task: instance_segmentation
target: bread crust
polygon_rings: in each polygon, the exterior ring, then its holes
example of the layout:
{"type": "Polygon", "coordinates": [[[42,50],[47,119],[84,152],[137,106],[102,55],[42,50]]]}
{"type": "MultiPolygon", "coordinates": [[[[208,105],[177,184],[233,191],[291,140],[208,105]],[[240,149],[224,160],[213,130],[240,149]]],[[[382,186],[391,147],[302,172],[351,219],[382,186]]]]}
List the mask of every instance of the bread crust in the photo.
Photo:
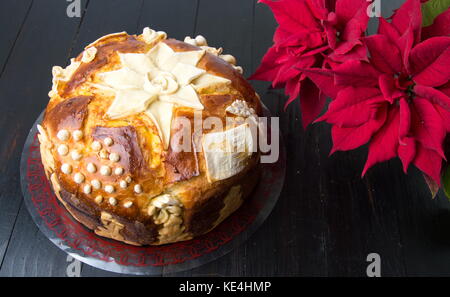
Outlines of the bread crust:
{"type": "MultiPolygon", "coordinates": [[[[163,42],[176,52],[199,50],[200,48],[180,41],[159,37],[149,43],[140,36],[118,33],[99,39],[85,49],[95,47],[95,57],[87,63],[83,62],[83,52],[78,56],[59,78],[54,76],[53,87],[39,134],[41,154],[45,171],[59,200],[75,219],[99,235],[134,245],[156,245],[190,239],[210,231],[237,209],[250,194],[258,181],[259,153],[255,153],[248,159],[244,170],[229,178],[211,183],[206,176],[206,167],[204,155],[195,148],[200,144],[193,140],[191,152],[180,152],[164,149],[156,126],[147,118],[140,114],[117,120],[108,119],[104,114],[114,98],[109,91],[96,89],[99,73],[118,69],[120,62],[116,53],[145,53],[159,42],[163,42]],[[155,199],[166,195],[176,198],[178,205],[167,204],[162,208],[154,209],[155,199]],[[100,180],[102,185],[100,189],[93,188],[92,180],[100,180]],[[60,138],[62,129],[70,132],[72,136],[60,138]],[[105,185],[110,185],[114,190],[114,194],[106,193],[105,185]],[[100,150],[94,149],[94,141],[103,144],[100,150]],[[112,173],[104,174],[102,170],[106,165],[112,173]],[[118,154],[121,158],[113,161],[112,154],[118,154]],[[107,145],[106,138],[114,139],[111,144],[107,145]],[[122,169],[122,174],[115,174],[116,169],[122,169]],[[79,139],[75,137],[74,130],[81,135],[79,139]],[[62,168],[68,164],[71,170],[62,168]],[[123,182],[127,187],[121,188],[123,182]],[[104,159],[103,154],[110,157],[104,159]],[[76,173],[83,177],[75,177],[76,173]]],[[[217,56],[208,52],[201,58],[197,66],[209,73],[232,81],[226,90],[220,89],[201,91],[199,96],[204,108],[202,117],[215,116],[224,120],[227,115],[226,108],[236,99],[246,101],[249,107],[253,108],[256,115],[260,115],[262,110],[258,96],[250,85],[234,67],[217,56]]],[[[179,107],[174,110],[173,118],[183,116],[193,121],[193,109],[179,107]]],[[[171,134],[186,128],[173,120],[171,134]]]]}

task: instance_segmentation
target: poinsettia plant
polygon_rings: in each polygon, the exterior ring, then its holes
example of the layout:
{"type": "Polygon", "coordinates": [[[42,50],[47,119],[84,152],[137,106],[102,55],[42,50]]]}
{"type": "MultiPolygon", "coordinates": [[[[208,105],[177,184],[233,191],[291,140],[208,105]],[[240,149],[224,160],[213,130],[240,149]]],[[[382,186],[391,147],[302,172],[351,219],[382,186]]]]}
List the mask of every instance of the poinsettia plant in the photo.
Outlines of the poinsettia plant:
{"type": "Polygon", "coordinates": [[[337,151],[349,151],[368,143],[368,156],[362,175],[377,163],[397,157],[401,160],[405,174],[412,164],[421,170],[434,195],[443,183],[445,192],[450,196],[450,170],[446,155],[450,155],[450,146],[444,147],[445,140],[450,130],[450,0],[408,0],[387,19],[379,17],[378,33],[367,37],[368,11],[372,1],[362,0],[259,0],[271,8],[279,25],[274,36],[274,44],[267,52],[252,79],[271,81],[274,87],[284,87],[288,98],[286,105],[299,98],[304,128],[313,122],[324,121],[332,125],[333,153],[337,151]],[[320,116],[326,104],[326,96],[332,99],[324,115],[320,116]]]}
{"type": "Polygon", "coordinates": [[[298,0],[282,0],[278,1],[266,0],[259,0],[271,8],[279,25],[273,37],[274,44],[264,57],[260,66],[250,79],[271,81],[274,88],[285,87],[285,91],[289,98],[286,103],[286,107],[300,95],[303,114],[302,118],[304,127],[308,126],[320,113],[326,104],[326,95],[336,95],[334,91],[328,93],[312,82],[302,69],[313,67],[328,69],[334,65],[353,59],[365,59],[366,51],[362,39],[367,28],[369,18],[366,11],[369,3],[365,0],[342,0],[338,1],[298,0]]]}

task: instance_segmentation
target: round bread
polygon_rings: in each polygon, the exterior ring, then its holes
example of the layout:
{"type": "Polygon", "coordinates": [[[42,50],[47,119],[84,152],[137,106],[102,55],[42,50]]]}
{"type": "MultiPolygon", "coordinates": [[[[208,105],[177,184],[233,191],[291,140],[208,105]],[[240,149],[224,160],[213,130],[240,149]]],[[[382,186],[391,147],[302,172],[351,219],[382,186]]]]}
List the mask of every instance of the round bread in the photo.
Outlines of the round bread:
{"type": "Polygon", "coordinates": [[[259,155],[249,122],[256,122],[262,110],[258,96],[242,75],[242,68],[236,66],[234,56],[221,54],[222,50],[208,46],[202,35],[195,38],[186,37],[185,42],[165,38],[167,34],[146,28],[141,35],[129,35],[125,32],[107,35],[91,44],[64,69],[55,65],[53,69],[53,85],[43,121],[39,129],[40,150],[45,171],[59,200],[76,219],[99,235],[135,245],[157,245],[186,240],[210,231],[238,208],[251,192],[258,180],[259,155]],[[206,120],[216,119],[213,125],[206,120]],[[201,128],[196,130],[199,119],[201,128]]]}

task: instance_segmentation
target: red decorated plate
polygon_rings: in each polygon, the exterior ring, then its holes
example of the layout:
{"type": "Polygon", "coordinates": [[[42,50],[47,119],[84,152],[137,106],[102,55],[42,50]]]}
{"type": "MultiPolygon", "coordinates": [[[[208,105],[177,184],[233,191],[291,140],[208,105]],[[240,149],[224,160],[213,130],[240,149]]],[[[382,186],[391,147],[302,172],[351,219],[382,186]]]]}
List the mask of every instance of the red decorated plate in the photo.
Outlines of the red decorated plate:
{"type": "Polygon", "coordinates": [[[194,268],[216,259],[226,254],[243,242],[257,229],[268,216],[276,203],[284,182],[286,160],[284,147],[280,134],[280,155],[277,163],[267,164],[262,164],[262,173],[260,181],[252,195],[239,209],[212,231],[200,237],[188,241],[160,246],[153,246],[137,247],[98,236],[93,232],[76,221],[58,201],[45,175],[40,156],[37,125],[42,121],[42,113],[31,129],[26,141],[22,154],[21,163],[21,183],[25,204],[34,221],[41,231],[57,246],[78,260],[97,268],[120,273],[150,275],[160,274],[164,271],[177,272],[194,268]]]}

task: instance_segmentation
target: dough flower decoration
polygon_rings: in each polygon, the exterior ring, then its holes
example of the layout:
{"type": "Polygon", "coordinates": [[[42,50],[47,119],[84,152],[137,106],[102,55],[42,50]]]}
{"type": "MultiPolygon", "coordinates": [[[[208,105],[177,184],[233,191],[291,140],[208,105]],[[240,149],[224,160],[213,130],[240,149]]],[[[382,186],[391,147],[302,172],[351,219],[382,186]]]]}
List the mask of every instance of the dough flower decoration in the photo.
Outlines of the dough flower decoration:
{"type": "Polygon", "coordinates": [[[110,119],[117,119],[143,112],[150,117],[157,127],[166,150],[170,140],[170,132],[173,110],[174,105],[188,107],[198,110],[204,110],[197,91],[198,90],[219,84],[230,83],[228,79],[209,74],[204,70],[196,67],[198,63],[205,54],[205,50],[201,50],[182,52],[174,52],[165,42],[160,42],[148,52],[143,54],[135,53],[118,54],[121,62],[122,68],[112,71],[99,74],[100,78],[104,84],[115,92],[115,97],[106,114],[110,119]]]}

